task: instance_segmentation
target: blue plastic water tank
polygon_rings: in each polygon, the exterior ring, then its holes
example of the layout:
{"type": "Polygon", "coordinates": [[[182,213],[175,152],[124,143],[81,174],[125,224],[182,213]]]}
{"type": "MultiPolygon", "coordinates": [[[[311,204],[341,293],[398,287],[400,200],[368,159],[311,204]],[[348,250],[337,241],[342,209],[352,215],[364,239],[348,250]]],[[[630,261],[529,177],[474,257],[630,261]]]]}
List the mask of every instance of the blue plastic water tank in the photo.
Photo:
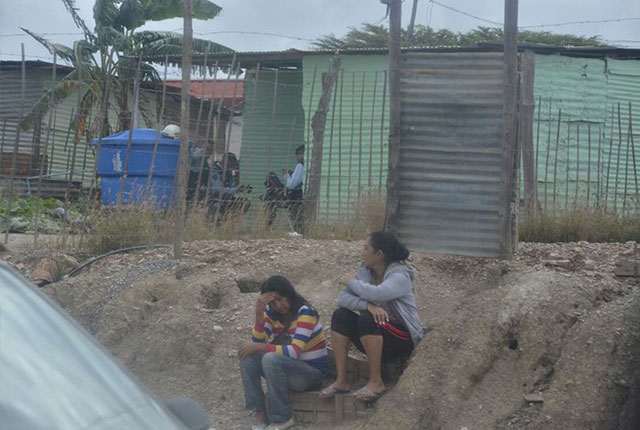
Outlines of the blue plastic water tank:
{"type": "MultiPolygon", "coordinates": [[[[151,129],[133,129],[128,165],[126,169],[125,185],[121,204],[148,202],[157,208],[166,209],[171,203],[173,199],[175,178],[178,164],[180,141],[165,137],[159,136],[157,149],[153,172],[148,190],[147,182],[158,131],[151,129]]],[[[117,203],[121,187],[122,177],[125,173],[125,169],[129,131],[125,131],[103,138],[98,156],[97,173],[100,178],[101,183],[102,203],[107,206],[117,203]]],[[[97,147],[99,143],[99,139],[93,139],[91,143],[97,147]]]]}

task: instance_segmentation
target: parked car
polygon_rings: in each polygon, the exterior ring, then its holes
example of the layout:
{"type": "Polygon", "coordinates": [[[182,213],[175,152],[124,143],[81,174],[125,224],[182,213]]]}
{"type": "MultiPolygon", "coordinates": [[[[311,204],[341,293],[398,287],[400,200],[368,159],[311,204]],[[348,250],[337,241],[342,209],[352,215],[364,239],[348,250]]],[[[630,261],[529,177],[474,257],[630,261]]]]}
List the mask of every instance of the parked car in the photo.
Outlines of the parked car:
{"type": "Polygon", "coordinates": [[[11,430],[62,429],[66,430],[85,429],[103,430],[174,429],[204,430],[209,428],[209,416],[195,401],[185,398],[173,399],[164,404],[159,401],[63,310],[50,299],[4,262],[0,262],[0,428],[11,430]]]}

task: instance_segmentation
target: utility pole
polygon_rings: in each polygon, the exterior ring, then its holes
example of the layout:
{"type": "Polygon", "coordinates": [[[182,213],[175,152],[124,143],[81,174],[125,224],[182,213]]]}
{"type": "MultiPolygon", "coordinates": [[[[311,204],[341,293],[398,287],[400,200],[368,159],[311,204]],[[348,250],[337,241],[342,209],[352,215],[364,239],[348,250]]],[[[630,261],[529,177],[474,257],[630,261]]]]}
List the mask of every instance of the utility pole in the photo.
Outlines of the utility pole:
{"type": "Polygon", "coordinates": [[[192,55],[192,23],[193,5],[192,0],[183,0],[184,4],[183,37],[182,72],[181,113],[181,140],[178,163],[177,176],[178,174],[175,220],[175,232],[174,257],[177,259],[182,257],[182,232],[184,224],[186,200],[186,192],[189,149],[190,97],[189,90],[190,86],[192,55]]]}
{"type": "Polygon", "coordinates": [[[501,210],[501,230],[502,236],[500,256],[505,259],[511,259],[514,251],[514,236],[516,217],[517,202],[513,202],[513,189],[515,181],[515,171],[513,158],[517,156],[517,85],[518,81],[517,70],[517,42],[518,0],[505,0],[504,27],[503,73],[504,79],[504,108],[503,112],[504,130],[504,137],[502,155],[501,183],[500,196],[502,205],[501,210]]]}
{"type": "Polygon", "coordinates": [[[390,125],[389,132],[388,172],[387,185],[387,198],[385,222],[385,230],[396,233],[399,202],[399,182],[400,134],[400,78],[399,73],[400,51],[401,11],[402,0],[379,0],[388,6],[390,19],[389,60],[390,125]]]}
{"type": "Polygon", "coordinates": [[[414,32],[414,26],[416,17],[418,0],[413,0],[412,10],[411,15],[411,17],[408,29],[408,46],[411,46],[413,42],[414,32]]]}

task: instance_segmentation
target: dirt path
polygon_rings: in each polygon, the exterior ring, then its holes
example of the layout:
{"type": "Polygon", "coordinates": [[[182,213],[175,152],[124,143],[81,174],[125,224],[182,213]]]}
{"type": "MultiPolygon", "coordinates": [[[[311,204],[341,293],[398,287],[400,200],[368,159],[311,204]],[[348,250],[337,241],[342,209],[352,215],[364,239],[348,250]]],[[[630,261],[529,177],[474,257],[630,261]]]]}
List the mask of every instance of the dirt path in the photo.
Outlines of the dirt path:
{"type": "MultiPolygon", "coordinates": [[[[353,423],[341,427],[305,426],[314,429],[351,427],[424,429],[497,428],[540,429],[637,428],[640,392],[640,291],[635,281],[613,277],[615,259],[633,252],[632,244],[522,244],[514,261],[508,263],[492,260],[413,254],[410,261],[420,271],[414,285],[423,324],[430,328],[398,386],[378,402],[376,415],[367,423],[353,423]],[[527,403],[524,395],[539,394],[543,403],[527,403]]],[[[248,419],[243,412],[243,399],[235,352],[238,345],[249,337],[256,293],[241,293],[238,280],[260,280],[277,273],[287,276],[307,299],[318,308],[326,324],[335,306],[339,276],[356,268],[362,242],[294,240],[198,241],[185,246],[185,258],[180,262],[171,259],[170,250],[151,250],[110,257],[84,270],[77,276],[44,288],[162,398],[185,394],[198,400],[211,413],[215,429],[247,429],[248,419]]]]}

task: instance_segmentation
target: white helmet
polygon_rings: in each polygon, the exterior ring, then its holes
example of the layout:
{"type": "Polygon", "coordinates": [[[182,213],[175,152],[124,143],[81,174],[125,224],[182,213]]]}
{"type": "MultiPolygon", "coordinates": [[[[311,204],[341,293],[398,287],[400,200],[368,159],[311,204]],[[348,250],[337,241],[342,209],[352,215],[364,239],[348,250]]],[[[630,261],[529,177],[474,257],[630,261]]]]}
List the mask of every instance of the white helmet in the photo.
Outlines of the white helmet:
{"type": "Polygon", "coordinates": [[[181,130],[179,126],[174,124],[169,124],[161,132],[162,136],[174,139],[178,139],[180,138],[181,130]]]}

